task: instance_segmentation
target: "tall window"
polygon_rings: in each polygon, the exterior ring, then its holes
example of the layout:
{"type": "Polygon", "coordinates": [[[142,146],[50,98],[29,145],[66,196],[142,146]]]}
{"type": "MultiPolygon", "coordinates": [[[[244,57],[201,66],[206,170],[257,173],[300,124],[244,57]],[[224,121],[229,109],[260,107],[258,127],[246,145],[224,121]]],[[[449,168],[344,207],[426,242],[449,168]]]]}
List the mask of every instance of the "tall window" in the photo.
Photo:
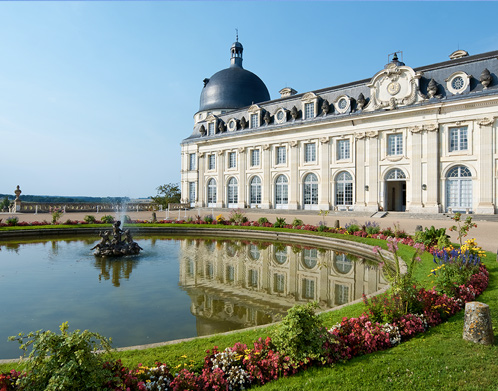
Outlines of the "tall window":
{"type": "Polygon", "coordinates": [[[350,159],[350,140],[338,140],[337,145],[337,159],[339,160],[350,159]]]}
{"type": "Polygon", "coordinates": [[[305,106],[305,119],[307,119],[314,118],[315,114],[315,107],[313,102],[311,103],[306,103],[305,106]]]}
{"type": "Polygon", "coordinates": [[[282,274],[275,273],[274,276],[274,292],[277,293],[284,293],[285,287],[285,276],[282,274]]]}
{"type": "Polygon", "coordinates": [[[318,180],[315,174],[311,173],[305,177],[303,190],[304,196],[304,204],[305,208],[309,207],[312,205],[318,205],[318,180]]]}
{"type": "Polygon", "coordinates": [[[249,255],[252,260],[258,260],[260,257],[260,250],[259,250],[257,245],[253,244],[250,244],[249,247],[249,255]]]}
{"type": "Polygon", "coordinates": [[[214,179],[210,179],[208,183],[207,195],[208,197],[207,201],[209,207],[214,206],[217,201],[217,193],[216,180],[214,179]]]}
{"type": "Polygon", "coordinates": [[[259,166],[260,162],[260,150],[258,149],[254,149],[252,150],[251,151],[251,165],[252,167],[257,166],[259,166]]]}
{"type": "Polygon", "coordinates": [[[234,282],[235,278],[235,271],[234,266],[228,265],[226,267],[226,281],[229,282],[234,282]]]}
{"type": "Polygon", "coordinates": [[[472,205],[472,175],[469,169],[466,166],[460,165],[450,169],[446,177],[446,187],[447,207],[456,210],[466,210],[467,208],[471,209],[472,205]]]}
{"type": "Polygon", "coordinates": [[[195,188],[196,183],[194,182],[189,182],[189,200],[191,204],[195,202],[196,195],[195,188]]]}
{"type": "Polygon", "coordinates": [[[229,179],[228,184],[227,194],[228,198],[227,202],[228,202],[230,208],[230,204],[236,204],[238,201],[238,184],[236,178],[233,177],[229,179]]]}
{"type": "Polygon", "coordinates": [[[261,180],[258,176],[254,176],[256,177],[253,177],[250,183],[250,202],[252,205],[256,205],[261,203],[261,180]]]}
{"type": "Polygon", "coordinates": [[[228,167],[231,168],[235,168],[236,166],[236,152],[229,152],[228,157],[228,167]]]}
{"type": "Polygon", "coordinates": [[[388,135],[388,155],[402,155],[403,153],[403,143],[402,134],[390,134],[392,135],[388,135]]]}
{"type": "Polygon", "coordinates": [[[249,269],[248,274],[248,286],[250,287],[257,288],[258,286],[258,272],[257,270],[249,269]]]}
{"type": "Polygon", "coordinates": [[[287,247],[284,246],[283,248],[278,248],[280,249],[275,248],[274,257],[275,261],[279,264],[282,265],[287,261],[287,247]]]}
{"type": "Polygon", "coordinates": [[[468,145],[467,128],[465,125],[464,127],[452,128],[449,129],[449,135],[450,139],[449,142],[450,152],[468,150],[468,145]]]}
{"type": "Polygon", "coordinates": [[[286,164],[286,147],[282,146],[280,146],[276,148],[276,164],[286,164]]]}
{"type": "Polygon", "coordinates": [[[208,124],[208,136],[216,134],[215,133],[215,126],[213,122],[212,122],[208,124]]]}
{"type": "Polygon", "coordinates": [[[257,114],[251,114],[250,117],[250,128],[257,128],[259,125],[259,115],[257,114]]]}
{"type": "Polygon", "coordinates": [[[342,253],[336,253],[334,257],[334,265],[338,272],[342,274],[346,274],[350,272],[352,270],[353,266],[353,262],[348,258],[346,254],[342,253]]]}
{"type": "Polygon", "coordinates": [[[303,292],[302,294],[304,299],[313,299],[315,295],[315,281],[310,279],[304,279],[302,280],[303,284],[303,292]]]}
{"type": "Polygon", "coordinates": [[[353,201],[353,179],[350,173],[346,172],[342,172],[337,175],[336,180],[335,205],[352,205],[353,201]]]}
{"type": "Polygon", "coordinates": [[[216,156],[215,154],[212,154],[208,155],[208,169],[210,170],[214,170],[216,167],[216,156]]]}
{"type": "Polygon", "coordinates": [[[314,143],[306,143],[305,146],[305,162],[312,162],[316,161],[316,144],[314,143]]]}
{"type": "Polygon", "coordinates": [[[278,176],[275,182],[275,202],[276,208],[286,208],[288,203],[288,181],[285,175],[281,175],[279,176],[278,176]]]}
{"type": "Polygon", "coordinates": [[[189,170],[195,170],[196,168],[196,155],[195,153],[191,153],[190,155],[189,153],[189,170]]]}
{"type": "Polygon", "coordinates": [[[335,286],[335,303],[336,305],[340,305],[348,303],[349,299],[349,287],[345,285],[337,284],[335,286]]]}

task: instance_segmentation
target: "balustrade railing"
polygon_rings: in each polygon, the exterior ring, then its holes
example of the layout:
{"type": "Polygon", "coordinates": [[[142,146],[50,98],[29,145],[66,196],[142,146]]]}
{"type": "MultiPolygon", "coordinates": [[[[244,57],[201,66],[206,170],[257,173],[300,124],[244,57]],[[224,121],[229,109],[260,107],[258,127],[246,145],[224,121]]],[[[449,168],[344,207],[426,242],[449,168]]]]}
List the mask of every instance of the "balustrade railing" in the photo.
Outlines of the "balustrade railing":
{"type": "Polygon", "coordinates": [[[11,212],[24,213],[49,213],[56,208],[64,211],[64,213],[101,213],[124,212],[157,211],[161,209],[157,205],[150,202],[131,203],[121,204],[89,203],[70,202],[68,203],[46,203],[26,202],[22,202],[17,210],[14,205],[11,212]]]}

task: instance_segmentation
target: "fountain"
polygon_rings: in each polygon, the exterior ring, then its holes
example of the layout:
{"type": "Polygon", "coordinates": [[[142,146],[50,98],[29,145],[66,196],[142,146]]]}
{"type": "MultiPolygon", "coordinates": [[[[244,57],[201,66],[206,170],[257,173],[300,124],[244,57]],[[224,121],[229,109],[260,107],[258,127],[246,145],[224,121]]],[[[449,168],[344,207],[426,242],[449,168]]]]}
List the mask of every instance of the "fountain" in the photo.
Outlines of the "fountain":
{"type": "Polygon", "coordinates": [[[113,257],[138,254],[142,248],[135,242],[133,240],[129,229],[123,231],[120,227],[122,221],[116,221],[113,225],[112,239],[110,239],[110,233],[108,230],[100,232],[101,241],[90,250],[95,250],[94,255],[99,256],[111,256],[113,257]],[[121,238],[124,234],[124,240],[121,238]]]}

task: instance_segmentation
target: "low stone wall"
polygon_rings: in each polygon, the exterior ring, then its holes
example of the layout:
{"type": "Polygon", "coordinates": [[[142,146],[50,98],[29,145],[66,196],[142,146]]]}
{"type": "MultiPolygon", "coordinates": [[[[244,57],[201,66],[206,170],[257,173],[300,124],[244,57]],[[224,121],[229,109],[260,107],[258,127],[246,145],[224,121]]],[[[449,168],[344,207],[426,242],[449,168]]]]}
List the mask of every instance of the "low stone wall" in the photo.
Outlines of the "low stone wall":
{"type": "Polygon", "coordinates": [[[50,213],[51,210],[56,209],[64,210],[64,213],[75,213],[80,212],[96,213],[129,212],[134,211],[138,212],[143,211],[157,211],[162,209],[153,203],[138,203],[116,204],[90,203],[81,203],[77,202],[71,203],[46,203],[22,202],[16,207],[16,213],[50,213]]]}

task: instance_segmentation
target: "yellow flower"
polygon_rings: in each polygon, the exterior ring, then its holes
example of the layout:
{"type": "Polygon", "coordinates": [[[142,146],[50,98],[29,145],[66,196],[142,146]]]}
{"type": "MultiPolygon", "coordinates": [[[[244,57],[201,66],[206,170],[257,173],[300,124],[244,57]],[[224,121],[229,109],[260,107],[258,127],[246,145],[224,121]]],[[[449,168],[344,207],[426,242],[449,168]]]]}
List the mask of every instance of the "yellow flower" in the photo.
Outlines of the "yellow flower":
{"type": "Polygon", "coordinates": [[[182,355],[181,358],[187,358],[187,355],[182,355]]]}

